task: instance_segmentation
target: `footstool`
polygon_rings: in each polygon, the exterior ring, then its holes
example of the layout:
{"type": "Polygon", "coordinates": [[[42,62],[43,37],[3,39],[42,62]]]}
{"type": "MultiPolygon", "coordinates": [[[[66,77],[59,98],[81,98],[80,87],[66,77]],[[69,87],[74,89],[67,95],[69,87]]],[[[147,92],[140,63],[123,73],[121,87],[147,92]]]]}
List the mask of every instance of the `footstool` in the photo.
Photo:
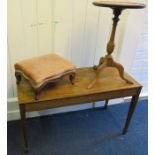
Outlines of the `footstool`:
{"type": "Polygon", "coordinates": [[[28,80],[34,90],[35,94],[35,99],[38,99],[39,95],[44,87],[50,83],[55,83],[61,79],[68,74],[71,84],[74,84],[75,75],[76,69],[75,65],[69,61],[55,54],[48,54],[46,55],[40,56],[25,60],[20,61],[15,64],[15,74],[17,82],[17,84],[19,84],[22,78],[22,77],[28,80]]]}

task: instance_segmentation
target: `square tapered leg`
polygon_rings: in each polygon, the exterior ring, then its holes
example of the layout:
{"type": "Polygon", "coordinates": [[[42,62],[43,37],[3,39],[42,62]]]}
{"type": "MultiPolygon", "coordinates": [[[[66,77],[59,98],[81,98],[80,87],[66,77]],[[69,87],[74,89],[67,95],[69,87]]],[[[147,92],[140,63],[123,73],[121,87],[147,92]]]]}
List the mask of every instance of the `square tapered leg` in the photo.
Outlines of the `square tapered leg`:
{"type": "Polygon", "coordinates": [[[19,105],[21,120],[21,122],[22,132],[24,140],[24,148],[25,152],[29,152],[28,140],[27,139],[26,125],[26,118],[25,105],[19,105]]]}

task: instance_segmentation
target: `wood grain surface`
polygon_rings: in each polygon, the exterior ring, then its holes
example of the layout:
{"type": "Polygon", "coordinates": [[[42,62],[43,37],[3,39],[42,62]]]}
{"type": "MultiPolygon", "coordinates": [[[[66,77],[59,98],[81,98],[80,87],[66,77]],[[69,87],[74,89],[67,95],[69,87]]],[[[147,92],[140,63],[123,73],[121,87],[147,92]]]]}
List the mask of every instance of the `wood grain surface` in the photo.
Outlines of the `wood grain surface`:
{"type": "Polygon", "coordinates": [[[29,84],[26,80],[22,79],[21,83],[17,86],[18,98],[19,104],[24,104],[28,103],[29,104],[42,101],[47,101],[51,100],[68,98],[73,97],[77,97],[94,94],[118,91],[119,94],[119,91],[132,90],[141,87],[141,85],[137,82],[130,76],[126,73],[125,72],[125,77],[131,81],[133,82],[133,84],[129,84],[120,78],[117,70],[109,67],[109,68],[104,69],[101,73],[98,79],[98,80],[93,88],[89,89],[87,87],[90,82],[95,76],[95,72],[93,68],[81,68],[77,69],[76,79],[75,80],[75,84],[73,85],[72,86],[68,80],[69,79],[65,79],[55,85],[52,85],[45,88],[40,95],[39,99],[37,101],[34,99],[34,95],[35,95],[33,90],[29,84]]]}
{"type": "Polygon", "coordinates": [[[94,5],[102,7],[118,8],[123,9],[138,9],[145,8],[146,5],[142,3],[132,2],[125,2],[111,1],[96,1],[92,3],[94,4],[94,5]]]}

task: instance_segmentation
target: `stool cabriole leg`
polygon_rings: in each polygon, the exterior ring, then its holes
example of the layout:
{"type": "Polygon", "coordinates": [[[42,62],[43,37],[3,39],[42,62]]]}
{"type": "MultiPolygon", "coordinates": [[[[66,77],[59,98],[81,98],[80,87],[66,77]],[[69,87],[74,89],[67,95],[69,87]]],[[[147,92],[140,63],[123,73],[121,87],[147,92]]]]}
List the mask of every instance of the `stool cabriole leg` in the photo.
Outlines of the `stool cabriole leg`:
{"type": "Polygon", "coordinates": [[[20,74],[16,72],[15,73],[16,80],[17,86],[19,84],[22,78],[20,74]]]}
{"type": "Polygon", "coordinates": [[[38,88],[40,89],[36,89],[34,90],[35,94],[35,100],[38,100],[41,93],[41,90],[44,88],[38,88]]]}
{"type": "Polygon", "coordinates": [[[69,79],[72,85],[75,83],[75,73],[73,73],[69,75],[69,79]]]}

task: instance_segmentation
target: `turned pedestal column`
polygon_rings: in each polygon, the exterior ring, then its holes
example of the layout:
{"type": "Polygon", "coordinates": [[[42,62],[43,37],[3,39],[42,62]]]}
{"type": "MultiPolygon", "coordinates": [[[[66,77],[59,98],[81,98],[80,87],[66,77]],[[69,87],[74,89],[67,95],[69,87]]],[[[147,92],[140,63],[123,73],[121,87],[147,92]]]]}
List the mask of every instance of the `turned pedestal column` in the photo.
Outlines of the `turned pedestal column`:
{"type": "Polygon", "coordinates": [[[96,6],[103,7],[108,7],[113,10],[113,13],[114,17],[112,18],[113,22],[113,24],[110,39],[108,43],[107,44],[107,54],[105,56],[100,58],[99,64],[98,66],[94,66],[94,68],[96,71],[96,76],[93,80],[89,85],[88,88],[91,88],[95,84],[97,80],[99,75],[103,68],[108,67],[113,67],[117,69],[121,78],[125,81],[130,84],[132,84],[132,82],[125,78],[124,73],[124,67],[119,63],[115,61],[114,60],[112,56],[113,50],[114,52],[115,45],[114,40],[115,42],[115,35],[117,26],[119,19],[119,17],[124,9],[141,9],[145,7],[145,4],[140,3],[126,2],[122,2],[104,1],[97,1],[99,2],[94,2],[92,3],[96,6]]]}

